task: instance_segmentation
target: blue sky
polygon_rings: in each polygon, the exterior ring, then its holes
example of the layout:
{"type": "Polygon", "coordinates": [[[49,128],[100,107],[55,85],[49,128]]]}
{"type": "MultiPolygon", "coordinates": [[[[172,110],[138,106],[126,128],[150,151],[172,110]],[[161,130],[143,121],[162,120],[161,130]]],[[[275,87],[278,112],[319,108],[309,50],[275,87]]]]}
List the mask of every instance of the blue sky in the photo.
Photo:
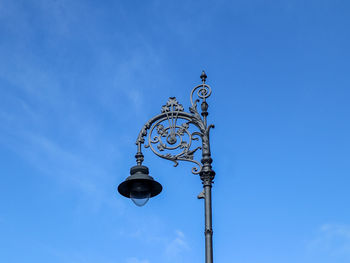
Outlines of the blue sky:
{"type": "Polygon", "coordinates": [[[329,0],[307,1],[160,1],[90,1],[46,0],[20,1],[0,0],[0,261],[8,263],[18,262],[111,263],[157,263],[204,262],[203,203],[195,198],[201,190],[200,178],[190,173],[191,165],[183,163],[174,169],[171,162],[160,159],[145,149],[145,162],[151,173],[163,186],[163,192],[140,209],[117,193],[117,185],[128,176],[130,166],[134,165],[135,140],[140,129],[147,120],[157,114],[170,96],[174,96],[188,109],[191,88],[200,83],[199,75],[204,68],[213,91],[209,101],[209,121],[216,126],[211,135],[214,168],[217,174],[213,189],[214,261],[225,263],[344,263],[350,261],[350,165],[349,78],[350,58],[350,5],[348,1],[329,0]]]}

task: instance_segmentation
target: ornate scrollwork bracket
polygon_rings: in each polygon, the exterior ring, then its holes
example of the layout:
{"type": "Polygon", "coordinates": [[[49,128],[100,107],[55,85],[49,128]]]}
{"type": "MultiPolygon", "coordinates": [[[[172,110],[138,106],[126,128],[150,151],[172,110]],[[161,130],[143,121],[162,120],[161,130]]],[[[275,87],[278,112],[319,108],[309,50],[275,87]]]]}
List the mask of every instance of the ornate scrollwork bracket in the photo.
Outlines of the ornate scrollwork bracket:
{"type": "Polygon", "coordinates": [[[188,112],[184,112],[184,107],[177,101],[175,97],[170,97],[165,105],[163,105],[160,114],[152,118],[144,125],[139,134],[136,142],[138,149],[137,154],[135,155],[138,165],[141,165],[144,159],[141,149],[143,143],[145,148],[150,148],[157,156],[174,162],[174,166],[178,165],[179,161],[187,161],[196,164],[192,169],[192,174],[200,174],[204,184],[211,183],[216,173],[212,169],[211,164],[212,160],[210,150],[209,135],[210,129],[215,125],[207,125],[208,107],[206,100],[211,94],[211,90],[210,86],[206,84],[206,75],[203,70],[201,77],[203,83],[193,88],[190,94],[190,99],[191,105],[188,112]],[[202,157],[201,161],[195,160],[195,154],[198,150],[202,150],[202,157]],[[195,147],[192,142],[201,140],[202,145],[195,147]],[[197,109],[197,103],[201,101],[201,115],[197,109]]]}

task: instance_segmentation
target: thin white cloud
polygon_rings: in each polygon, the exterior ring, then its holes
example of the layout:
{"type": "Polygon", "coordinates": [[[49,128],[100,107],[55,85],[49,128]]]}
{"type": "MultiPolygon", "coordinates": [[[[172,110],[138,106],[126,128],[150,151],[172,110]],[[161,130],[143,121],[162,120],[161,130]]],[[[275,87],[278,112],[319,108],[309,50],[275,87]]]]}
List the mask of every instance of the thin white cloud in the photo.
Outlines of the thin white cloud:
{"type": "Polygon", "coordinates": [[[135,242],[135,246],[147,246],[151,249],[156,249],[159,253],[159,259],[162,259],[162,262],[185,262],[186,256],[191,250],[191,248],[184,232],[178,229],[174,231],[168,229],[166,222],[159,217],[153,215],[145,217],[141,220],[138,218],[129,218],[129,224],[128,229],[135,229],[131,231],[126,230],[119,233],[124,238],[131,239],[135,242]]]}
{"type": "Polygon", "coordinates": [[[350,225],[342,224],[323,224],[319,229],[315,238],[308,243],[308,248],[311,253],[314,253],[319,255],[323,255],[330,258],[335,260],[340,258],[350,260],[350,225]]]}
{"type": "Polygon", "coordinates": [[[0,88],[0,145],[5,146],[30,163],[36,169],[62,183],[63,187],[76,187],[96,202],[103,200],[109,186],[114,185],[116,176],[120,176],[120,181],[124,179],[124,171],[119,175],[115,173],[115,167],[123,165],[123,146],[133,147],[138,133],[131,133],[129,127],[124,124],[132,119],[134,125],[140,127],[148,119],[147,108],[147,96],[152,96],[152,83],[161,70],[163,62],[158,50],[148,44],[148,40],[139,32],[132,34],[119,30],[115,39],[101,43],[97,40],[107,37],[99,29],[103,22],[95,27],[86,27],[85,23],[92,17],[102,15],[82,0],[75,3],[68,1],[54,1],[34,0],[29,10],[22,2],[4,1],[0,4],[0,14],[4,26],[8,35],[0,52],[0,77],[2,82],[0,88]],[[82,60],[83,65],[77,65],[79,59],[72,59],[72,53],[79,53],[71,43],[81,44],[86,61],[82,60]],[[36,12],[36,22],[31,21],[30,12],[36,12]],[[35,44],[40,42],[40,48],[35,44]],[[136,118],[143,118],[139,122],[136,118]]]}
{"type": "Polygon", "coordinates": [[[190,249],[189,245],[186,240],[186,238],[183,232],[179,230],[176,230],[175,232],[175,236],[167,246],[165,250],[166,259],[167,258],[171,259],[173,260],[182,257],[184,252],[188,251],[190,249]]]}
{"type": "MultiPolygon", "coordinates": [[[[141,38],[138,45],[118,52],[114,46],[103,47],[87,46],[95,63],[91,79],[93,83],[85,83],[86,75],[70,75],[70,70],[61,68],[35,53],[35,48],[30,46],[30,39],[35,38],[37,28],[30,28],[26,31],[25,42],[17,32],[16,27],[9,27],[13,41],[7,43],[7,48],[0,50],[0,56],[5,63],[0,63],[0,77],[5,84],[0,87],[5,103],[0,103],[0,143],[7,146],[23,158],[30,161],[37,169],[69,185],[74,185],[89,195],[100,192],[101,181],[112,181],[109,171],[120,163],[123,153],[122,148],[125,144],[133,148],[137,133],[131,136],[128,128],[118,123],[128,121],[132,118],[139,117],[146,113],[145,104],[145,96],[149,91],[145,90],[145,79],[153,75],[154,67],[158,68],[160,59],[155,50],[147,45],[147,41],[141,38]],[[105,129],[110,125],[100,120],[107,116],[113,124],[114,133],[105,129]],[[83,86],[77,88],[76,84],[90,85],[88,89],[83,86]]],[[[74,32],[65,32],[67,16],[71,18],[67,1],[50,5],[44,1],[36,1],[32,7],[41,10],[38,14],[38,19],[48,22],[48,27],[41,28],[42,34],[48,42],[43,41],[43,45],[49,50],[51,43],[60,42],[65,43],[59,36],[51,35],[52,32],[64,32],[74,37],[74,32]]],[[[27,11],[19,4],[13,5],[6,1],[11,8],[4,20],[4,24],[10,25],[16,14],[24,14],[17,17],[22,26],[28,25],[27,11]]],[[[77,24],[70,26],[70,30],[76,30],[77,24]]],[[[120,36],[122,42],[129,41],[120,36]]],[[[96,39],[99,33],[94,31],[96,39]]],[[[140,127],[147,118],[140,122],[140,127]]]]}
{"type": "Polygon", "coordinates": [[[128,259],[127,258],[126,263],[150,263],[150,261],[146,260],[142,260],[135,257],[133,257],[128,259]]]}
{"type": "MultiPolygon", "coordinates": [[[[39,134],[23,134],[21,138],[15,137],[21,141],[17,142],[10,142],[10,147],[24,159],[29,162],[38,170],[43,174],[51,177],[61,185],[61,187],[78,189],[83,194],[91,200],[90,204],[90,208],[97,211],[102,203],[112,204],[108,194],[106,186],[112,181],[110,172],[102,166],[109,164],[101,161],[101,159],[94,159],[93,157],[85,156],[81,153],[81,149],[75,152],[68,148],[65,148],[52,140],[39,134]]],[[[113,200],[113,207],[118,204],[118,200],[113,200]]]]}

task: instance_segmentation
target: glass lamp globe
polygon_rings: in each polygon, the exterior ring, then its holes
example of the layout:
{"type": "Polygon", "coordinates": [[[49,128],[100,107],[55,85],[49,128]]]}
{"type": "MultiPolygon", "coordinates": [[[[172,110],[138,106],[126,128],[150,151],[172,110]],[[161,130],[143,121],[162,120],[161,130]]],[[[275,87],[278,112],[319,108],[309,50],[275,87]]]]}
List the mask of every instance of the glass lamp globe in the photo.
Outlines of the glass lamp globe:
{"type": "Polygon", "coordinates": [[[151,196],[151,189],[148,184],[147,182],[137,181],[135,182],[133,182],[133,183],[130,190],[130,198],[136,205],[140,207],[145,205],[148,201],[151,196]]]}

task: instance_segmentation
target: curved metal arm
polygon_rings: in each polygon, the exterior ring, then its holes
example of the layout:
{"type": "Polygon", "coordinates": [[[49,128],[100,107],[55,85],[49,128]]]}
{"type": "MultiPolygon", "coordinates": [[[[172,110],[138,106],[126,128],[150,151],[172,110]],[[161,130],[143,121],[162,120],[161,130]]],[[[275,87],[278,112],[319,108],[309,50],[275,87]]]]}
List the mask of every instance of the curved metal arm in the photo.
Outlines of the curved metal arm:
{"type": "Polygon", "coordinates": [[[209,132],[210,128],[215,126],[211,125],[207,126],[207,121],[206,121],[208,105],[205,100],[211,95],[211,89],[209,85],[205,84],[206,76],[204,71],[201,76],[202,80],[201,84],[192,89],[190,95],[191,107],[189,107],[189,113],[184,111],[183,105],[179,104],[175,97],[170,97],[166,104],[162,106],[161,114],[152,118],[144,125],[139,134],[136,142],[138,149],[136,156],[138,165],[141,165],[144,159],[141,149],[141,145],[145,143],[145,139],[147,136],[147,142],[144,148],[150,148],[157,156],[174,162],[174,166],[178,166],[178,161],[187,161],[197,164],[192,169],[192,174],[200,174],[203,169],[203,165],[204,157],[209,154],[210,158],[209,132]],[[194,159],[194,153],[198,150],[202,150],[203,159],[202,163],[194,159]],[[200,138],[202,142],[202,147],[191,148],[194,141],[200,138]],[[198,112],[196,103],[202,100],[201,107],[203,119],[198,112]],[[192,124],[197,130],[191,133],[189,129],[192,124]],[[193,100],[194,94],[199,98],[193,100]]]}

